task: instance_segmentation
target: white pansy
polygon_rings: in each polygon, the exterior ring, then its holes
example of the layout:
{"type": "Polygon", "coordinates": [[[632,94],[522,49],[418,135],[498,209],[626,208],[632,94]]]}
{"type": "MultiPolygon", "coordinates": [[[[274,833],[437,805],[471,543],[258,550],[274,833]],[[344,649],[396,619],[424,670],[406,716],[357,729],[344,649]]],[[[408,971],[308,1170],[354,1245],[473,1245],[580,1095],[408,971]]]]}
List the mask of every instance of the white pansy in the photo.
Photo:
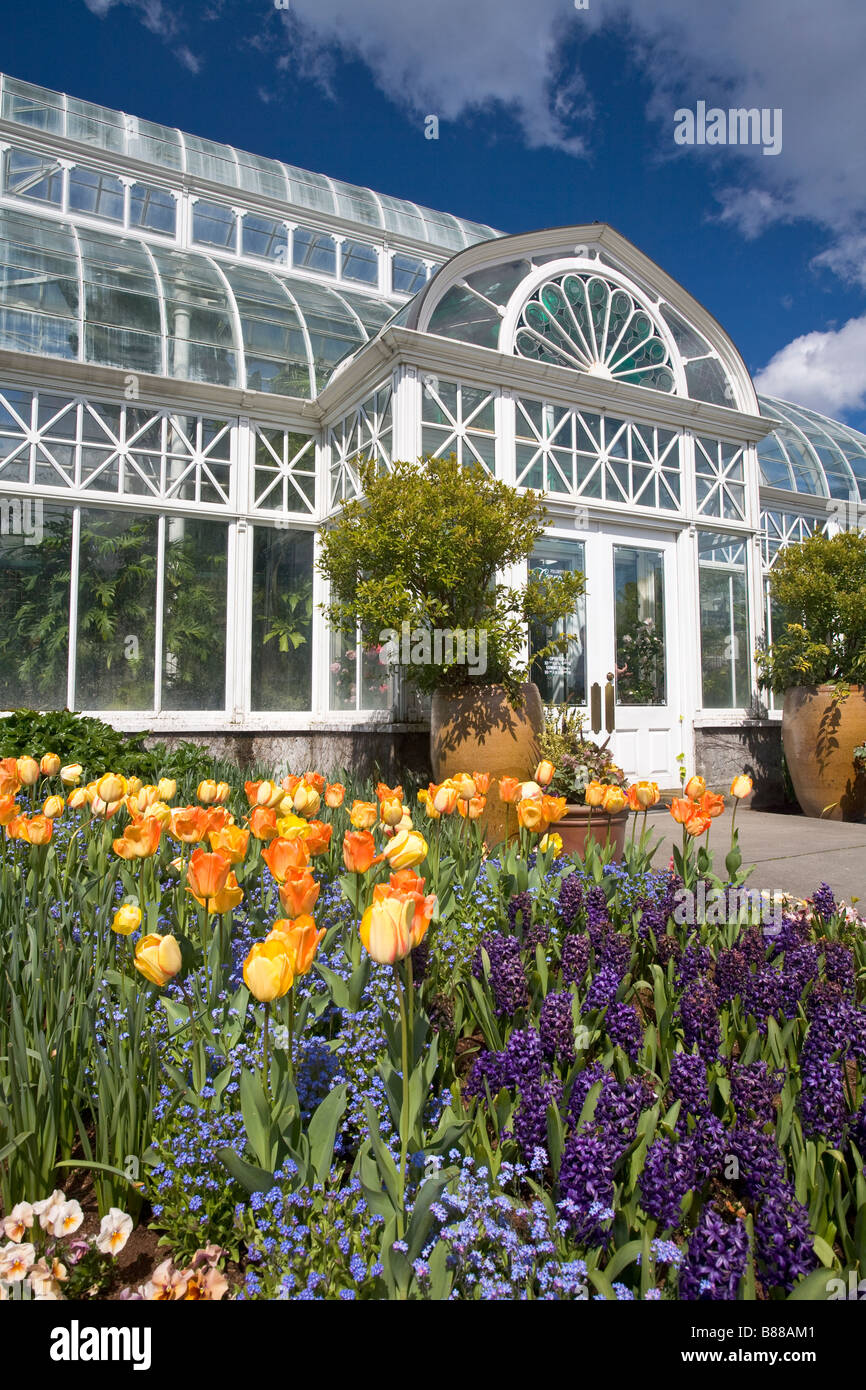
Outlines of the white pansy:
{"type": "Polygon", "coordinates": [[[34,1207],[28,1202],[19,1202],[12,1209],[9,1215],[5,1217],[2,1224],[4,1233],[8,1239],[16,1243],[21,1242],[26,1230],[32,1227],[34,1219],[34,1207]]]}
{"type": "Polygon", "coordinates": [[[114,1256],[120,1253],[126,1244],[133,1229],[133,1223],[131,1217],[117,1208],[112,1207],[106,1216],[102,1218],[99,1234],[96,1240],[96,1247],[101,1253],[114,1256]]]}

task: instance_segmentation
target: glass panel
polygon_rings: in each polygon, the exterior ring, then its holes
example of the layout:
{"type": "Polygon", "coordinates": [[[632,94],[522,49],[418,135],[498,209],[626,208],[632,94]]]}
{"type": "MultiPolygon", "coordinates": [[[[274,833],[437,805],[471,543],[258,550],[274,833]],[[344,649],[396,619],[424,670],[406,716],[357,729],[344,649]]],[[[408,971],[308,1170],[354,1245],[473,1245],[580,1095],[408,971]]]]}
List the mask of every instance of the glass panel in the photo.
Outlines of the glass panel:
{"type": "Polygon", "coordinates": [[[344,278],[373,285],[378,284],[378,267],[379,261],[377,248],[365,243],[350,240],[344,242],[342,246],[341,273],[344,278]]]}
{"type": "Polygon", "coordinates": [[[387,709],[391,703],[391,682],[387,666],[380,661],[381,646],[376,638],[365,642],[345,638],[341,633],[332,631],[330,647],[330,709],[338,711],[387,709]]]}
{"type": "Polygon", "coordinates": [[[5,187],[7,194],[57,206],[62,204],[62,173],[55,159],[26,151],[12,149],[6,154],[6,174],[5,187]]]}
{"type": "Polygon", "coordinates": [[[666,675],[663,553],[638,548],[615,546],[614,551],[614,576],[616,619],[616,700],[621,705],[659,706],[666,702],[666,675]]]}
{"type": "Polygon", "coordinates": [[[7,710],[22,708],[61,709],[66,706],[69,626],[69,599],[73,509],[29,498],[16,499],[2,498],[0,502],[0,708],[7,710]]]}
{"type": "Polygon", "coordinates": [[[312,269],[325,274],[336,275],[336,243],[330,235],[299,227],[293,233],[293,264],[297,267],[312,269]]]}
{"type": "Polygon", "coordinates": [[[275,220],[248,213],[244,217],[242,225],[242,245],[244,254],[278,262],[285,266],[287,262],[288,246],[288,233],[284,224],[275,220]]]}
{"type": "MultiPolygon", "coordinates": [[[[567,633],[574,637],[566,653],[555,653],[540,661],[534,658],[532,676],[545,702],[581,706],[587,703],[586,673],[586,596],[579,600],[573,616],[551,629],[530,625],[530,651],[533,656],[551,640],[567,633]]],[[[530,562],[532,572],[551,575],[585,571],[585,550],[583,542],[545,538],[537,545],[530,562]]]]}
{"type": "Polygon", "coordinates": [[[162,686],[162,708],[168,710],[223,710],[226,704],[226,594],[228,527],[219,523],[185,518],[167,518],[166,523],[164,624],[162,686]]]}
{"type": "Polygon", "coordinates": [[[130,225],[171,236],[175,236],[176,226],[176,203],[174,198],[167,190],[142,183],[134,183],[130,191],[130,225]]]}
{"type": "Polygon", "coordinates": [[[314,540],[312,532],[254,527],[252,635],[252,710],[310,710],[312,679],[313,552],[314,540]]]}
{"type": "Polygon", "coordinates": [[[120,179],[113,175],[79,167],[69,170],[69,207],[98,217],[117,222],[123,222],[123,185],[120,179]]]}
{"type": "Polygon", "coordinates": [[[236,250],[237,244],[237,214],[227,206],[198,201],[193,206],[193,241],[225,249],[236,250]]]}
{"type": "Polygon", "coordinates": [[[156,516],[136,517],[103,510],[83,510],[81,516],[80,572],[78,598],[77,658],[75,700],[76,708],[96,710],[151,710],[154,703],[154,662],[157,536],[158,522],[156,516]]]}
{"type": "Polygon", "coordinates": [[[394,292],[401,293],[415,294],[426,282],[427,276],[427,270],[423,261],[405,254],[397,253],[393,256],[392,267],[392,288],[394,292]]]}
{"type": "Polygon", "coordinates": [[[731,709],[748,707],[750,700],[749,633],[746,559],[745,544],[738,538],[703,531],[699,536],[700,609],[702,662],[702,700],[705,708],[731,709]]]}

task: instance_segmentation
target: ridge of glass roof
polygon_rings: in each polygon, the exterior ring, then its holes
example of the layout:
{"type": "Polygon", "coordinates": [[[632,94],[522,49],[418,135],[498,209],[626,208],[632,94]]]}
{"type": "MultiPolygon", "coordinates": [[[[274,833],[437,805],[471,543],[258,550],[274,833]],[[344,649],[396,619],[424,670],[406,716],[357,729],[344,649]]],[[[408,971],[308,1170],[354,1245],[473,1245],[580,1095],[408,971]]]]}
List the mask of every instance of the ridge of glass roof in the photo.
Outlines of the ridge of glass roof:
{"type": "Polygon", "coordinates": [[[258,267],[227,265],[201,251],[157,246],[131,235],[77,227],[70,223],[0,207],[0,349],[38,354],[186,380],[308,398],[320,393],[339,362],[375,336],[397,307],[393,301],[258,267]]]}
{"type": "Polygon", "coordinates": [[[494,228],[290,165],[107,108],[0,74],[0,116],[26,128],[41,130],[152,164],[176,175],[186,173],[245,192],[269,196],[316,213],[322,213],[370,227],[381,233],[392,232],[451,252],[502,235],[494,228]]]}
{"type": "Polygon", "coordinates": [[[762,481],[765,485],[822,498],[866,501],[866,435],[809,408],[768,396],[758,395],[761,414],[781,420],[781,424],[757,444],[757,449],[762,481]]]}

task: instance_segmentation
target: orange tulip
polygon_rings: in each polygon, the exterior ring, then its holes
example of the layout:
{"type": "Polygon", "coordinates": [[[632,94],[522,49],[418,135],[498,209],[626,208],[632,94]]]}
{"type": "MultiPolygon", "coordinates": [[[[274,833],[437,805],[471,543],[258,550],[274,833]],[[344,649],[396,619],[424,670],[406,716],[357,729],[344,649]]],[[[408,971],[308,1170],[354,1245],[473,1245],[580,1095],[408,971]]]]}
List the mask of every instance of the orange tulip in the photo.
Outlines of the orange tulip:
{"type": "Polygon", "coordinates": [[[311,913],[320,893],[320,885],[314,878],[309,868],[290,868],[279,890],[280,900],[283,908],[291,918],[311,913]]]}
{"type": "Polygon", "coordinates": [[[399,799],[402,805],[404,798],[404,794],[402,785],[391,788],[385,783],[380,781],[377,785],[376,790],[377,799],[381,803],[386,800],[399,799]]]}
{"type": "Polygon", "coordinates": [[[16,758],[8,757],[0,760],[0,795],[14,795],[19,791],[22,784],[18,772],[16,758]]]}
{"type": "Polygon", "coordinates": [[[31,818],[22,817],[23,823],[21,829],[20,838],[32,845],[39,846],[48,844],[51,840],[53,833],[53,821],[45,816],[38,815],[31,818]]]}
{"type": "Polygon", "coordinates": [[[555,766],[548,760],[542,760],[538,765],[534,774],[534,780],[543,788],[548,786],[552,780],[555,774],[555,766]]]}
{"type": "Polygon", "coordinates": [[[700,837],[708,831],[711,825],[712,821],[711,817],[702,814],[696,807],[694,813],[685,822],[685,829],[689,836],[696,837],[700,837]]]}
{"type": "Polygon", "coordinates": [[[601,804],[603,812],[610,816],[617,814],[623,810],[627,803],[626,796],[621,787],[614,785],[608,785],[605,789],[605,793],[601,804]]]}
{"type": "Polygon", "coordinates": [[[344,834],[343,845],[343,858],[345,867],[349,872],[366,873],[372,865],[376,856],[375,838],[367,831],[350,832],[344,834]]]}
{"type": "Polygon", "coordinates": [[[212,832],[218,832],[235,822],[231,813],[225,806],[215,805],[205,809],[205,837],[212,832]]]}
{"type": "Polygon", "coordinates": [[[53,753],[45,753],[40,760],[40,770],[44,777],[54,777],[60,772],[61,762],[59,756],[53,753]]]}
{"type": "Polygon", "coordinates": [[[434,782],[429,785],[429,793],[432,799],[433,806],[438,815],[452,815],[456,809],[458,802],[458,792],[456,787],[451,783],[447,781],[437,786],[434,782]]]}
{"type": "Polygon", "coordinates": [[[362,944],[374,960],[382,964],[392,964],[408,955],[412,947],[412,929],[416,905],[410,897],[402,898],[389,895],[376,898],[366,910],[360,924],[360,933],[362,944]]]}
{"type": "Polygon", "coordinates": [[[391,874],[389,880],[389,885],[377,885],[374,891],[374,898],[387,896],[410,899],[414,904],[414,913],[410,929],[412,950],[422,942],[436,907],[436,894],[424,895],[425,880],[417,875],[410,869],[403,869],[391,874]]]}
{"type": "Polygon", "coordinates": [[[314,857],[329,850],[333,831],[333,825],[317,820],[310,820],[302,837],[309,856],[314,857]]]}
{"type": "Polygon", "coordinates": [[[675,821],[679,824],[685,824],[695,812],[695,807],[693,802],[685,798],[674,798],[670,805],[670,813],[675,821]]]}
{"type": "Polygon", "coordinates": [[[222,855],[232,865],[240,863],[245,859],[250,835],[250,831],[235,825],[228,825],[221,829],[208,831],[208,837],[212,851],[222,855]]]}
{"type": "Polygon", "coordinates": [[[67,804],[70,809],[76,810],[88,803],[87,789],[81,786],[74,788],[67,799],[67,804]]]}
{"type": "Polygon", "coordinates": [[[17,759],[17,774],[20,781],[24,786],[33,786],[39,778],[40,774],[39,764],[32,757],[24,756],[17,759]]]}
{"type": "Polygon", "coordinates": [[[264,841],[270,841],[277,837],[276,813],[273,809],[256,806],[252,811],[249,818],[250,831],[257,840],[264,841]]]}
{"type": "Polygon", "coordinates": [[[320,943],[326,933],[324,928],[317,930],[313,918],[308,914],[298,914],[294,920],[279,919],[274,924],[266,940],[277,940],[282,942],[289,958],[294,976],[299,977],[308,973],[313,963],[320,943]]]}
{"type": "Polygon", "coordinates": [[[699,807],[701,814],[712,819],[722,815],[725,809],[725,802],[724,798],[721,794],[708,791],[704,795],[700,800],[699,807]]]}
{"type": "Polygon", "coordinates": [[[479,795],[473,797],[468,801],[461,799],[457,803],[459,814],[465,819],[475,820],[480,818],[484,813],[486,805],[486,797],[479,795]]]}
{"type": "MultiPolygon", "coordinates": [[[[143,814],[145,819],[156,819],[163,830],[169,829],[171,817],[171,809],[165,802],[158,800],[146,807],[143,814]]],[[[72,797],[70,797],[70,806],[72,803],[72,797]]]]}
{"type": "MultiPolygon", "coordinates": [[[[280,784],[283,790],[289,794],[289,796],[293,796],[294,792],[301,782],[301,777],[295,774],[285,775],[280,784]]],[[[260,784],[256,782],[255,786],[258,787],[260,784]]]]}
{"type": "Polygon", "coordinates": [[[486,796],[489,790],[490,782],[490,773],[473,772],[472,777],[476,787],[476,794],[482,796],[486,796]]]}
{"type": "Polygon", "coordinates": [[[209,913],[214,914],[221,914],[233,910],[243,899],[244,894],[238,883],[237,878],[234,872],[229,872],[225,886],[215,897],[209,900],[209,913]]]}
{"type": "Polygon", "coordinates": [[[684,788],[685,796],[692,801],[699,801],[706,791],[706,783],[704,778],[696,775],[688,779],[684,788]]]}
{"type": "Polygon", "coordinates": [[[334,783],[326,786],[324,796],[326,804],[329,808],[336,809],[342,805],[345,797],[346,790],[342,783],[334,783]]]}
{"type": "Polygon", "coordinates": [[[134,966],[152,983],[161,987],[166,984],[181,970],[182,960],[180,949],[176,940],[172,935],[163,936],[151,934],[140,939],[135,947],[134,966]]]}
{"type": "Polygon", "coordinates": [[[326,784],[326,778],[321,774],[314,771],[306,771],[303,777],[304,784],[314,789],[321,796],[324,791],[326,784]]]}
{"type": "Polygon", "coordinates": [[[520,827],[534,833],[539,833],[547,829],[542,802],[540,798],[522,798],[517,807],[517,816],[520,827]]]}
{"type": "Polygon", "coordinates": [[[629,790],[634,792],[638,807],[646,809],[657,804],[660,799],[660,791],[658,786],[655,782],[647,781],[639,781],[629,790]]]}
{"type": "Polygon", "coordinates": [[[201,905],[206,906],[209,900],[215,899],[225,888],[230,870],[230,862],[220,853],[209,853],[202,849],[198,849],[192,853],[187,872],[187,889],[201,905]]]}
{"type": "Polygon", "coordinates": [[[517,800],[521,785],[518,779],[513,777],[504,777],[499,779],[499,792],[501,801],[508,804],[512,804],[517,800]]]}
{"type": "Polygon", "coordinates": [[[65,806],[65,802],[63,797],[58,795],[52,795],[47,798],[43,806],[43,815],[51,819],[62,816],[65,806]]]}
{"type": "Polygon", "coordinates": [[[565,797],[556,797],[546,795],[542,797],[542,807],[545,819],[548,825],[556,823],[562,819],[566,813],[567,802],[565,797]]]}
{"type": "Polygon", "coordinates": [[[304,842],[301,838],[289,839],[279,837],[272,840],[263,853],[263,857],[274,878],[280,883],[284,881],[290,869],[307,866],[309,856],[304,842]]]}
{"type": "Polygon", "coordinates": [[[114,853],[125,860],[150,857],[156,852],[161,838],[162,828],[159,820],[154,817],[141,817],[133,821],[125,830],[123,836],[113,840],[114,853]]]}
{"type": "Polygon", "coordinates": [[[752,779],[745,774],[741,774],[734,778],[732,782],[730,792],[733,797],[738,800],[743,799],[751,793],[753,786],[752,779]]]}
{"type": "Polygon", "coordinates": [[[22,833],[26,818],[24,815],[19,813],[6,821],[5,826],[7,838],[11,840],[15,840],[24,838],[22,833]]]}
{"type": "Polygon", "coordinates": [[[602,805],[605,795],[606,789],[605,785],[593,779],[587,786],[584,793],[585,803],[592,808],[596,808],[602,805]]]}
{"type": "Polygon", "coordinates": [[[474,778],[467,773],[460,773],[451,779],[452,784],[455,788],[460,799],[468,801],[477,794],[477,790],[474,778]]]}
{"type": "Polygon", "coordinates": [[[355,800],[352,806],[350,814],[350,821],[353,828],[358,831],[370,830],[376,825],[378,818],[378,806],[373,803],[355,800]]]}
{"type": "Polygon", "coordinates": [[[7,794],[0,795],[0,826],[8,826],[11,820],[21,813],[13,794],[7,794]]]}
{"type": "Polygon", "coordinates": [[[428,817],[435,820],[440,818],[440,813],[437,811],[429,791],[422,789],[417,794],[418,800],[423,807],[428,817]]]}
{"type": "Polygon", "coordinates": [[[185,807],[172,809],[170,818],[169,832],[173,838],[183,843],[191,844],[200,842],[204,837],[207,827],[208,812],[202,807],[185,807]]]}

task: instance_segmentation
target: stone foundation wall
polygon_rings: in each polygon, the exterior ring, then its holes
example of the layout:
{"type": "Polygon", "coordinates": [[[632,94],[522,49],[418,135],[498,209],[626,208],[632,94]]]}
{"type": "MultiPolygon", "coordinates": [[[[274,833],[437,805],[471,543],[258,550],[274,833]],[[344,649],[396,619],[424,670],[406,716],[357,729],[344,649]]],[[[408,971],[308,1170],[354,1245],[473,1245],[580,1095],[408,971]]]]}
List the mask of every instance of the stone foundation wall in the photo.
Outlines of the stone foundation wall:
{"type": "Polygon", "coordinates": [[[696,771],[715,789],[726,789],[735,775],[744,772],[753,779],[754,789],[750,800],[755,809],[769,809],[787,804],[786,783],[783,768],[780,723],[766,720],[750,720],[739,726],[724,725],[699,727],[695,731],[696,771]]]}
{"type": "Polygon", "coordinates": [[[307,732],[237,732],[166,734],[159,733],[148,735],[147,746],[172,748],[184,740],[206,746],[214,757],[229,760],[244,768],[260,764],[280,773],[316,770],[328,775],[344,769],[363,779],[377,773],[392,785],[404,771],[412,771],[428,781],[430,775],[429,752],[429,731],[420,728],[371,730],[319,730],[307,732]]]}

